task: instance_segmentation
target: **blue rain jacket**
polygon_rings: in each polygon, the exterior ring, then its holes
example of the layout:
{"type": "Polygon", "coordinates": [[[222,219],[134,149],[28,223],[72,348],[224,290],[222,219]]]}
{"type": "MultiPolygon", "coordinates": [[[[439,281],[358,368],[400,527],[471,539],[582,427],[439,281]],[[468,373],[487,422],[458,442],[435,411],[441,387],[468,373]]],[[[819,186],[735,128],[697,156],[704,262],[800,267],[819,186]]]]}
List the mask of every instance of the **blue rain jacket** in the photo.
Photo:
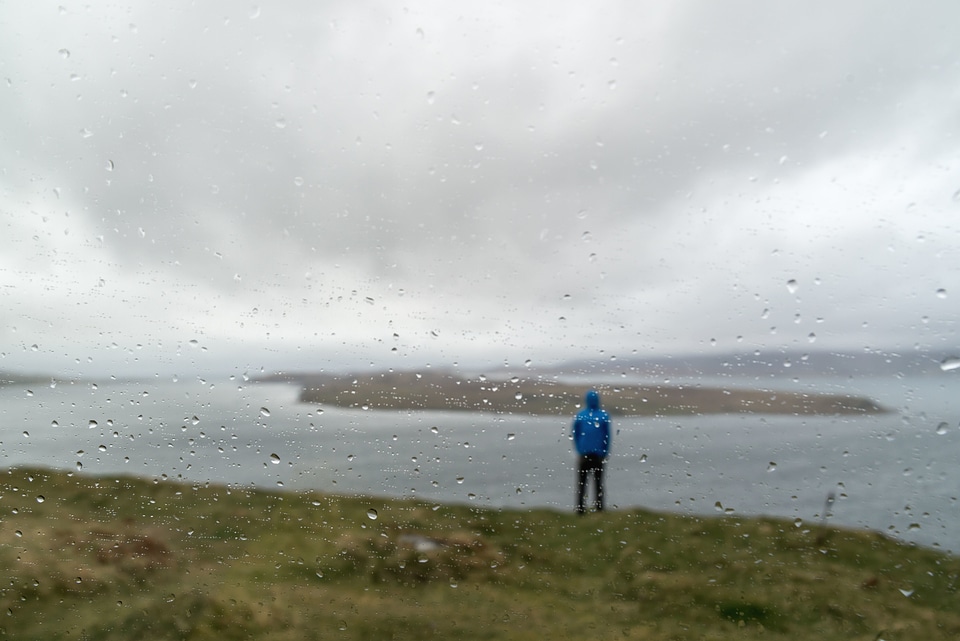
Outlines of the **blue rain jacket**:
{"type": "Polygon", "coordinates": [[[577,414],[573,422],[572,433],[576,450],[579,455],[597,455],[606,458],[609,453],[611,438],[611,427],[609,415],[600,408],[600,400],[598,391],[592,390],[585,395],[586,407],[577,414]]]}

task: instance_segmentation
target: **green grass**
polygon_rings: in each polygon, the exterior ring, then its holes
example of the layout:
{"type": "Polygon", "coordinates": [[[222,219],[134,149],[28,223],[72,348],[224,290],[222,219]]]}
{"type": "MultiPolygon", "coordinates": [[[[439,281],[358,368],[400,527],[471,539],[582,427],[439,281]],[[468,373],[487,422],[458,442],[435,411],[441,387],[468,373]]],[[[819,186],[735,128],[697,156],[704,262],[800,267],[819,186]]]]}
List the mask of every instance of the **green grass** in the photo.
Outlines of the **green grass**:
{"type": "Polygon", "coordinates": [[[14,469],[0,475],[0,637],[22,640],[215,639],[586,639],[960,639],[960,559],[938,551],[901,544],[873,532],[797,527],[791,520],[728,517],[702,518],[635,510],[580,516],[551,510],[500,510],[379,498],[274,492],[123,477],[87,477],[59,471],[14,469]],[[409,543],[412,534],[433,542],[435,549],[419,551],[409,543]]]}

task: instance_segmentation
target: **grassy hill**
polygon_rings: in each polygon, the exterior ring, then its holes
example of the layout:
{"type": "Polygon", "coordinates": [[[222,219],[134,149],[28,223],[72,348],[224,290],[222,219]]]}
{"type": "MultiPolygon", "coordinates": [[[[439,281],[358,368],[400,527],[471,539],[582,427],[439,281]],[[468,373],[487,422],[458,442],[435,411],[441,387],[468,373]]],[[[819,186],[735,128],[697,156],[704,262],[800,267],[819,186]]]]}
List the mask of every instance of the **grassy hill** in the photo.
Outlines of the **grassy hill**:
{"type": "Polygon", "coordinates": [[[124,477],[91,477],[37,469],[0,471],[0,563],[5,571],[0,593],[0,635],[13,639],[153,640],[452,639],[851,639],[942,640],[960,638],[960,557],[899,543],[872,532],[825,529],[813,524],[766,518],[692,517],[633,510],[582,516],[548,510],[501,510],[379,498],[279,492],[124,477]]]}

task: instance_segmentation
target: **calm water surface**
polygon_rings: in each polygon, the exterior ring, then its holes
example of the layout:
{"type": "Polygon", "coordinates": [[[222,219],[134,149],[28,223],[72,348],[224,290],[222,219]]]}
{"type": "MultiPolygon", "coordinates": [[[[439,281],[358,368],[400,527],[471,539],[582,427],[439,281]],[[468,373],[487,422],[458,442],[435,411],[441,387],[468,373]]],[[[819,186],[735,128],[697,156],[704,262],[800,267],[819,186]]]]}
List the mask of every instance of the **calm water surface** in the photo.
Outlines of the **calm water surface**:
{"type": "MultiPolygon", "coordinates": [[[[445,412],[389,412],[324,408],[298,403],[296,387],[193,380],[180,382],[92,384],[0,388],[0,466],[39,465],[95,474],[120,472],[158,478],[392,496],[521,508],[535,505],[570,510],[573,497],[573,466],[568,417],[537,417],[445,412]]],[[[791,380],[763,381],[768,388],[865,394],[894,410],[891,414],[865,417],[786,417],[755,415],[615,419],[614,451],[608,468],[608,502],[619,508],[636,506],[698,514],[770,514],[795,519],[798,527],[813,527],[826,515],[831,523],[879,530],[900,538],[953,551],[960,551],[960,471],[960,403],[954,390],[957,376],[940,377],[791,380]],[[826,499],[831,492],[837,499],[825,515],[826,499]]],[[[759,386],[758,381],[745,381],[743,387],[759,386]]]]}

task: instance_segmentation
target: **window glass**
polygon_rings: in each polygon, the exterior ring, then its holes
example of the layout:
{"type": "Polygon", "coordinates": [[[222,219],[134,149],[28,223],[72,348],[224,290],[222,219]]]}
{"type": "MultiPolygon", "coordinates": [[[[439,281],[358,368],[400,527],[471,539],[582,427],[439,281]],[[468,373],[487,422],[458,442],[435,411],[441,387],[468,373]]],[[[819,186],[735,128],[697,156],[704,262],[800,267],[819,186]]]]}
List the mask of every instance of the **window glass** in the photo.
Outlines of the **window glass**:
{"type": "MultiPolygon", "coordinates": [[[[655,574],[683,567],[678,547],[745,528],[738,564],[809,542],[824,558],[847,558],[853,548],[819,540],[830,526],[885,535],[862,577],[848,578],[861,593],[886,594],[944,616],[942,604],[916,601],[930,592],[956,595],[960,411],[955,319],[960,315],[959,10],[947,2],[877,8],[873,3],[232,3],[228,2],[0,4],[0,541],[10,565],[10,590],[0,590],[11,634],[41,634],[43,616],[83,613],[91,622],[108,604],[121,623],[81,625],[104,638],[181,634],[245,620],[251,634],[293,629],[326,614],[309,614],[279,585],[302,587],[330,604],[330,628],[360,637],[423,630],[378,600],[367,624],[336,594],[415,582],[448,607],[451,589],[479,585],[485,600],[513,599],[492,584],[546,590],[553,579],[582,569],[564,551],[567,528],[624,530],[597,556],[616,578],[596,578],[616,603],[655,602],[662,616],[651,630],[677,634],[666,622],[689,617],[704,630],[741,624],[788,633],[794,606],[763,601],[765,578],[751,574],[743,601],[705,594],[674,611],[675,600],[653,596],[655,574]],[[611,419],[610,453],[604,465],[606,514],[573,521],[578,460],[570,431],[586,391],[594,387],[611,419]],[[216,585],[252,585],[279,595],[274,606],[182,577],[192,564],[216,585]],[[632,542],[646,527],[643,519],[681,519],[662,544],[632,542]],[[946,553],[892,567],[891,550],[946,553]]],[[[854,618],[856,599],[837,605],[835,631],[882,634],[880,607],[868,624],[854,618]]],[[[534,622],[565,606],[538,599],[510,612],[534,622]]],[[[619,618],[624,634],[640,634],[635,613],[619,618]]]]}

